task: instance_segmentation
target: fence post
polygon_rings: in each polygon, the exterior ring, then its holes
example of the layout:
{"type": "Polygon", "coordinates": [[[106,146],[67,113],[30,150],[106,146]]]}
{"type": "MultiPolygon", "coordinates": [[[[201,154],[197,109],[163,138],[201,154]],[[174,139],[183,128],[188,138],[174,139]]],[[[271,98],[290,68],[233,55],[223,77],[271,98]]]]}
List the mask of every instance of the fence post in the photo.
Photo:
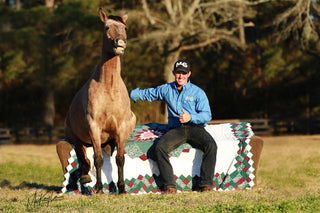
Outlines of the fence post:
{"type": "Polygon", "coordinates": [[[317,129],[316,122],[316,118],[313,118],[309,117],[308,120],[308,128],[309,134],[315,134],[317,132],[316,127],[317,129]]]}
{"type": "Polygon", "coordinates": [[[52,140],[52,136],[53,138],[52,133],[52,126],[47,126],[48,136],[48,140],[51,144],[52,140]]]}
{"type": "Polygon", "coordinates": [[[17,143],[21,142],[20,141],[19,128],[14,128],[15,142],[17,143]]]}
{"type": "Polygon", "coordinates": [[[277,122],[274,118],[271,122],[273,124],[274,132],[273,134],[276,135],[278,135],[278,129],[277,122]]]}

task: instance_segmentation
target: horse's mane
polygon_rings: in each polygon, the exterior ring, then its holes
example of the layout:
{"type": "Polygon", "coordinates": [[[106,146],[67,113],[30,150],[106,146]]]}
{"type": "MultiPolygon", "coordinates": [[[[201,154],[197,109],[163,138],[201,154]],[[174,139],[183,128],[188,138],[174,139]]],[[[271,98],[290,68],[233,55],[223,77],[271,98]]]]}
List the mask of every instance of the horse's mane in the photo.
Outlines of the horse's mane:
{"type": "Polygon", "coordinates": [[[128,26],[126,24],[120,16],[108,15],[108,18],[122,23],[126,26],[128,26]]]}

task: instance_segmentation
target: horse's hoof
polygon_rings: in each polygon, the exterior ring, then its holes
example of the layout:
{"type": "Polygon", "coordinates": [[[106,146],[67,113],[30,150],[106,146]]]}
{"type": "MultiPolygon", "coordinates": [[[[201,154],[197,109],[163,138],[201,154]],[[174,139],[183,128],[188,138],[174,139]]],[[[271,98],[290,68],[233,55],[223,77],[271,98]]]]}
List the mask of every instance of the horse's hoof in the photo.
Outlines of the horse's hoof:
{"type": "Polygon", "coordinates": [[[127,194],[127,190],[126,192],[124,185],[120,185],[122,186],[118,186],[118,193],[121,194],[127,194]]]}
{"type": "Polygon", "coordinates": [[[88,183],[92,181],[90,176],[88,175],[82,175],[80,178],[80,184],[83,184],[81,185],[88,183]]]}
{"type": "Polygon", "coordinates": [[[99,194],[103,194],[102,185],[96,185],[95,188],[96,193],[99,194]]]}
{"type": "Polygon", "coordinates": [[[126,191],[122,191],[120,192],[119,190],[119,195],[122,194],[120,195],[128,194],[128,192],[126,191]]]}
{"type": "Polygon", "coordinates": [[[101,189],[96,189],[96,194],[103,194],[103,190],[101,189]]]}

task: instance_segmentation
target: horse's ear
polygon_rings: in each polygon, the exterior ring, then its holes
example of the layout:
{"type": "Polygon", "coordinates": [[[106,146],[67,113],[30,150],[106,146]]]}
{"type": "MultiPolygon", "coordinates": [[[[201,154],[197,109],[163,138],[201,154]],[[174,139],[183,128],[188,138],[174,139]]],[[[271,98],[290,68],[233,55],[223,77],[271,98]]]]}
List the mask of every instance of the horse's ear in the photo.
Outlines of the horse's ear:
{"type": "Polygon", "coordinates": [[[127,13],[125,14],[121,17],[123,21],[123,22],[127,22],[126,21],[128,18],[128,14],[127,13]]]}
{"type": "Polygon", "coordinates": [[[103,8],[99,8],[99,15],[102,22],[105,23],[108,19],[107,15],[105,13],[102,9],[103,8]]]}

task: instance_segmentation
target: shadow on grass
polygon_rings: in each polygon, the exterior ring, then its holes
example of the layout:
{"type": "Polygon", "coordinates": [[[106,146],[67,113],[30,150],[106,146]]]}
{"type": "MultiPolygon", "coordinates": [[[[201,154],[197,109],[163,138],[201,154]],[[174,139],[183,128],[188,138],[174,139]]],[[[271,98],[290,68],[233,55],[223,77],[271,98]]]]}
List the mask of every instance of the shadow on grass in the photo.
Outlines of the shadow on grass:
{"type": "Polygon", "coordinates": [[[42,189],[46,190],[50,192],[57,192],[57,193],[61,192],[62,187],[56,186],[49,186],[44,184],[32,183],[27,182],[23,181],[23,182],[16,186],[14,186],[6,179],[5,179],[0,183],[0,187],[7,187],[14,190],[21,189],[42,189]]]}

